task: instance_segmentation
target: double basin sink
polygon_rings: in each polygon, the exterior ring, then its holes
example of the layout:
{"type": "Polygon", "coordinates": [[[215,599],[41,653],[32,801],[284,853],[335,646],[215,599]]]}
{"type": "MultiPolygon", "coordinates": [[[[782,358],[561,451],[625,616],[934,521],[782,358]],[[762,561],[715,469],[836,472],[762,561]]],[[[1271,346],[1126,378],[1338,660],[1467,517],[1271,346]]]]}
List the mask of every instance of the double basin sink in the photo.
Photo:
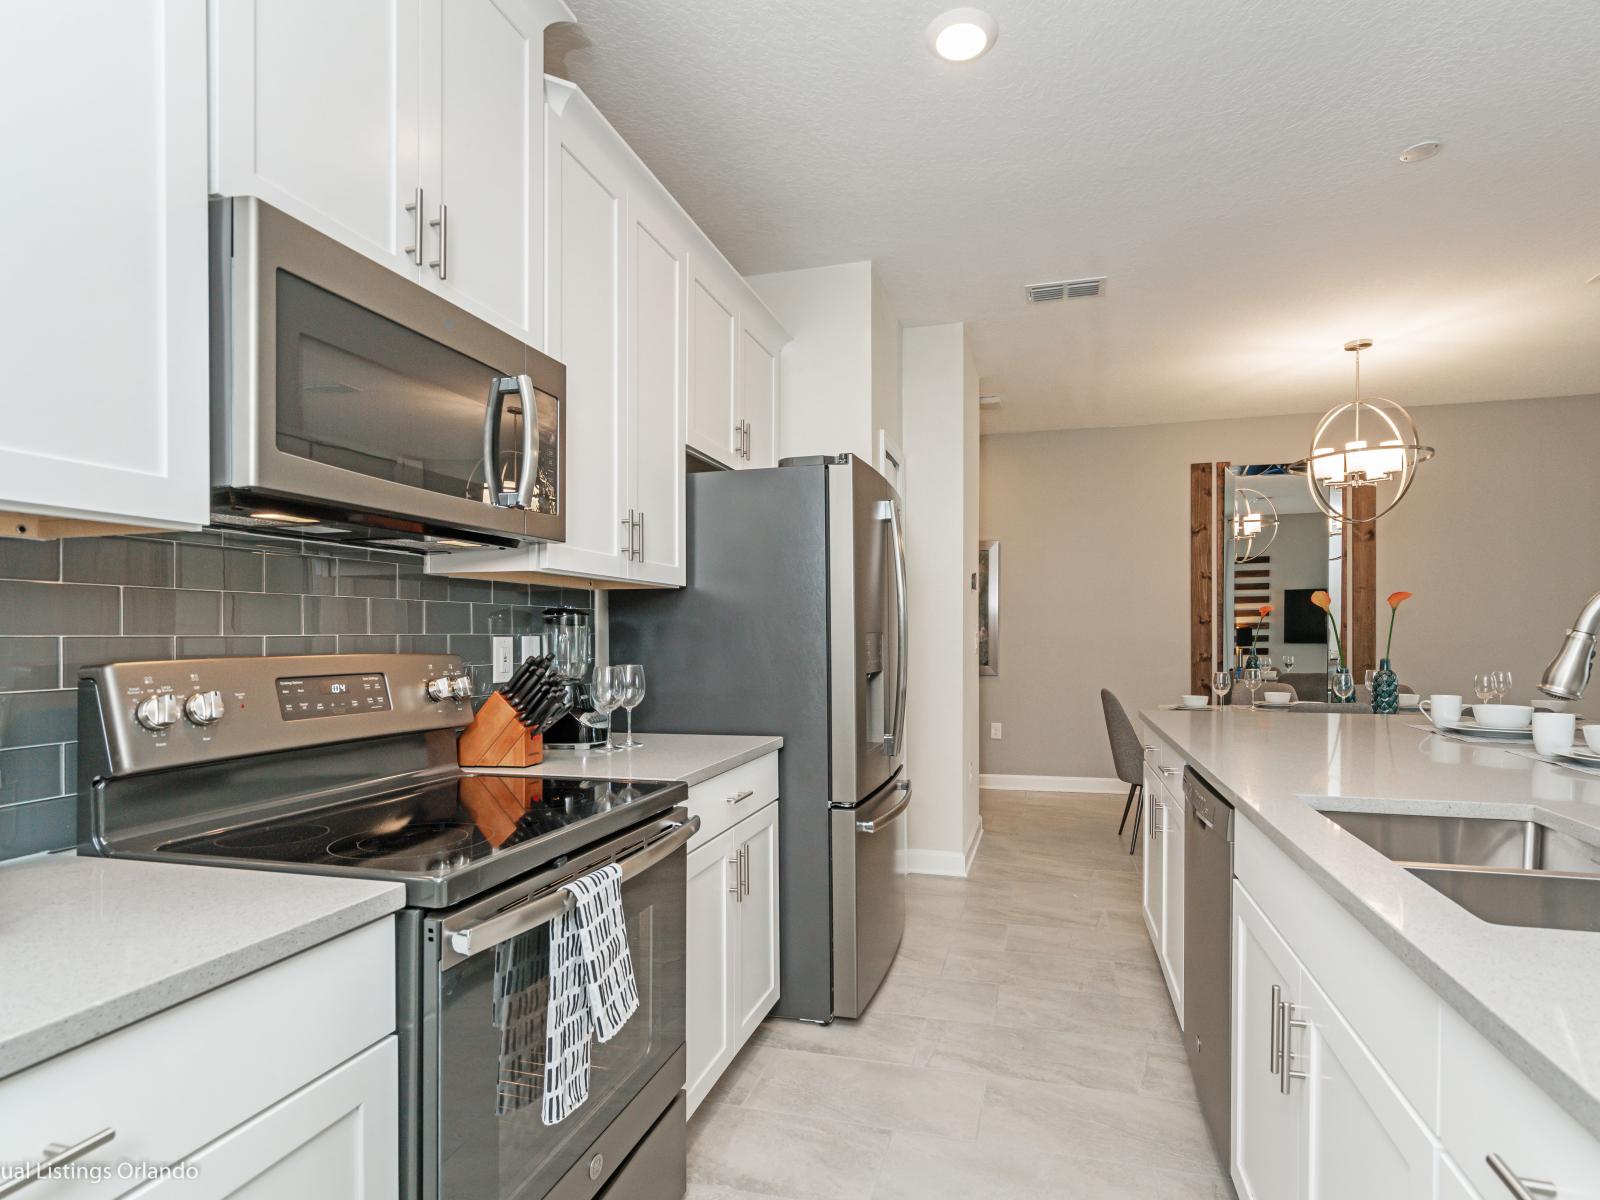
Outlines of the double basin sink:
{"type": "Polygon", "coordinates": [[[1503,925],[1600,932],[1600,848],[1533,820],[1325,811],[1321,814],[1482,920],[1503,925]]]}

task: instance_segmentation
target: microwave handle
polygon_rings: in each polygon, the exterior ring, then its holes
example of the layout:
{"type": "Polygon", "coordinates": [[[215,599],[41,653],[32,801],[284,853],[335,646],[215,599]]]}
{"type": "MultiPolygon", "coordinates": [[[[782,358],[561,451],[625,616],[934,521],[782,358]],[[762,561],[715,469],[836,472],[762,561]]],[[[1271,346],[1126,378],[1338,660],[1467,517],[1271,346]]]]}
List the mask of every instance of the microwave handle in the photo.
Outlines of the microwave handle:
{"type": "Polygon", "coordinates": [[[484,426],[483,463],[485,478],[491,494],[491,503],[507,507],[530,508],[537,472],[537,464],[534,453],[535,440],[535,408],[531,377],[525,374],[517,376],[498,376],[491,381],[484,426]],[[500,425],[506,396],[518,393],[522,404],[522,461],[516,493],[501,492],[499,473],[500,441],[500,425]]]}

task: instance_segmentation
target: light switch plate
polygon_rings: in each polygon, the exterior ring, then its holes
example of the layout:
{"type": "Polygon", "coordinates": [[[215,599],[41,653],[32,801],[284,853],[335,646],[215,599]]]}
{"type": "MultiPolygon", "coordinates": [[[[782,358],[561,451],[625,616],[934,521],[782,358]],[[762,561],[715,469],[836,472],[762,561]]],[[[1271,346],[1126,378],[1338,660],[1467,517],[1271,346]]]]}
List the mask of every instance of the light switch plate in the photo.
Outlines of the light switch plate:
{"type": "Polygon", "coordinates": [[[520,648],[519,661],[524,661],[531,657],[537,657],[543,654],[543,639],[542,635],[525,634],[520,636],[520,648]]]}
{"type": "Polygon", "coordinates": [[[991,740],[1002,740],[1002,723],[993,721],[990,725],[989,736],[991,740]]]}
{"type": "Polygon", "coordinates": [[[514,639],[509,636],[497,636],[492,639],[492,683],[501,683],[509,680],[513,672],[513,651],[514,639]]]}

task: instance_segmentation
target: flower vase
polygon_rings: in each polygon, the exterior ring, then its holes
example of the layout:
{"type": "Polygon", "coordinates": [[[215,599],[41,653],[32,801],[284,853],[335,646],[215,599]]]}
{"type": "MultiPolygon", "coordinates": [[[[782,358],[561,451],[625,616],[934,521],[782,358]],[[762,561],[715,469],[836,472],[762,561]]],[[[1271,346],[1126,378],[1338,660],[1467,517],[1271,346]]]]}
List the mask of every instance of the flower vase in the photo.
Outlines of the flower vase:
{"type": "Polygon", "coordinates": [[[1399,685],[1397,675],[1392,669],[1388,658],[1383,658],[1374,676],[1372,686],[1372,697],[1373,711],[1378,714],[1394,714],[1398,712],[1399,685]]]}
{"type": "Polygon", "coordinates": [[[1253,651],[1245,658],[1244,669],[1258,669],[1261,667],[1259,656],[1253,651]]]}

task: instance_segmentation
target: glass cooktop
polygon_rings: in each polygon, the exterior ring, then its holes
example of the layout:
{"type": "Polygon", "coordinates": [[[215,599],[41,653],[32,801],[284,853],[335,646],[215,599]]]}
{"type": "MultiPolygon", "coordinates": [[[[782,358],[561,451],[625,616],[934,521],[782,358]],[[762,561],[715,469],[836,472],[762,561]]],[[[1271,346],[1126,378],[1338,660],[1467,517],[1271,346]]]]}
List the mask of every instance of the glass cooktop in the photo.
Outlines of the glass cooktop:
{"type": "MultiPolygon", "coordinates": [[[[269,821],[255,822],[163,843],[156,850],[161,855],[190,855],[343,870],[344,874],[376,873],[443,877],[589,823],[609,829],[651,816],[673,784],[476,775],[465,775],[269,821]]],[[[564,845],[574,845],[574,838],[559,838],[564,845]]]]}

